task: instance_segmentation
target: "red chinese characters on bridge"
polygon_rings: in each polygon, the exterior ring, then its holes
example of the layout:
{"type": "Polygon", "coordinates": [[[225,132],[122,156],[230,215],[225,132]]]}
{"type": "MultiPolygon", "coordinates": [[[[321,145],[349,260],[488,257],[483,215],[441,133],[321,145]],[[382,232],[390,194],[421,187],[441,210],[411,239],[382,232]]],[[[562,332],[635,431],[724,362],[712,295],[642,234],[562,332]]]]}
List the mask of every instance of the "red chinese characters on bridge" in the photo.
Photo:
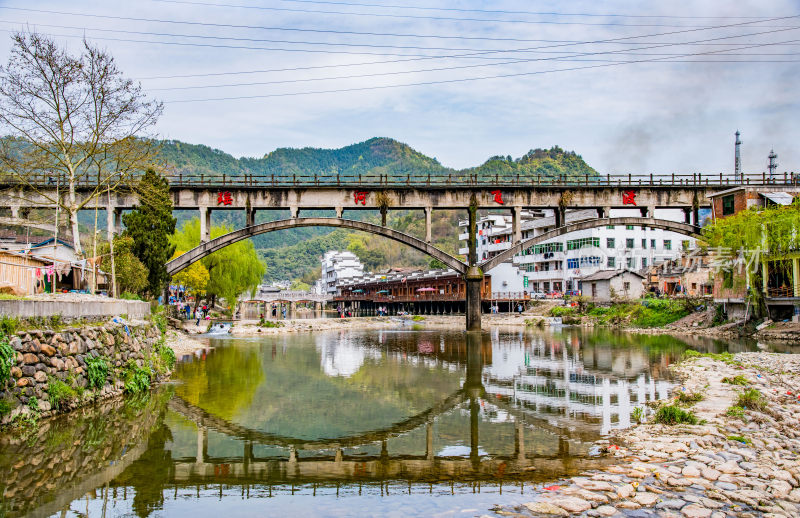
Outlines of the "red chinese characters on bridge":
{"type": "Polygon", "coordinates": [[[502,198],[502,192],[499,190],[494,190],[496,191],[491,191],[491,193],[494,197],[494,202],[501,204],[505,204],[502,198]]]}
{"type": "Polygon", "coordinates": [[[218,205],[231,205],[232,203],[232,196],[230,192],[228,191],[224,191],[226,192],[219,192],[217,196],[217,201],[218,205]]]}
{"type": "Polygon", "coordinates": [[[628,191],[624,191],[622,197],[622,204],[625,205],[632,205],[636,206],[637,205],[635,199],[636,195],[635,191],[630,190],[628,191]]]}
{"type": "Polygon", "coordinates": [[[362,203],[360,204],[365,205],[366,205],[366,199],[368,192],[364,191],[356,191],[353,193],[354,199],[354,204],[362,203]]]}

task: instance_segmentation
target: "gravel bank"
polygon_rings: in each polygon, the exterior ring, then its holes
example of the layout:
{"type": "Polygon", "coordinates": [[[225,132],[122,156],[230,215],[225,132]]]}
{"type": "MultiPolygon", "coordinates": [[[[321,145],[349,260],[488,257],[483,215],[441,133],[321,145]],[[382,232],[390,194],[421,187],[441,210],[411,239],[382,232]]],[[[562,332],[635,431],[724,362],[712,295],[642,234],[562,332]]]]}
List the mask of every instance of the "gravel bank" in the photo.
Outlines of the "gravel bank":
{"type": "Polygon", "coordinates": [[[492,511],[499,516],[666,516],[700,518],[775,516],[800,516],[800,402],[797,392],[800,387],[800,354],[738,353],[733,359],[702,357],[685,360],[674,369],[683,382],[676,393],[703,394],[703,399],[690,407],[702,424],[672,426],[645,424],[617,432],[607,441],[598,441],[607,454],[615,456],[619,462],[603,471],[588,472],[573,478],[546,484],[535,491],[531,502],[512,508],[500,506],[492,511]],[[740,393],[748,389],[759,390],[767,403],[762,410],[745,409],[738,418],[727,414],[728,409],[737,402],[740,393]],[[722,378],[746,377],[746,387],[723,383],[722,378]]]}

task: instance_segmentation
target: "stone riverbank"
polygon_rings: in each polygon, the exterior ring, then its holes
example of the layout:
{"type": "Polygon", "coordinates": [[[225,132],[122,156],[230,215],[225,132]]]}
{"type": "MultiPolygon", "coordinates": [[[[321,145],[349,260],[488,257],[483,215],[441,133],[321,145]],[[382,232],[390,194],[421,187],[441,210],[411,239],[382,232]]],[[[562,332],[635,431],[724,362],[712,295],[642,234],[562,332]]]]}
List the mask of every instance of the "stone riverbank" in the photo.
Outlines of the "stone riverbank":
{"type": "Polygon", "coordinates": [[[16,357],[8,378],[0,389],[0,397],[7,411],[0,419],[0,425],[8,424],[21,416],[32,413],[45,417],[91,404],[95,401],[123,393],[126,367],[132,362],[141,367],[153,368],[152,377],[167,377],[170,369],[163,367],[156,349],[162,335],[157,326],[148,321],[129,322],[125,323],[110,321],[104,324],[70,327],[59,330],[35,329],[20,331],[8,338],[16,357]],[[107,369],[107,374],[100,387],[90,387],[87,361],[102,358],[107,369]],[[58,409],[51,403],[57,401],[58,409]]]}
{"type": "Polygon", "coordinates": [[[675,394],[702,394],[701,401],[683,406],[697,417],[699,425],[642,424],[613,434],[609,439],[597,442],[604,452],[618,461],[604,470],[588,472],[569,479],[551,482],[538,487],[530,501],[520,506],[499,506],[493,510],[496,516],[600,516],[716,518],[774,516],[800,516],[800,364],[800,354],[758,353],[692,357],[673,368],[683,382],[675,394]],[[740,396],[749,390],[748,406],[742,408],[740,396]],[[733,380],[744,385],[726,383],[722,379],[733,380]]]}

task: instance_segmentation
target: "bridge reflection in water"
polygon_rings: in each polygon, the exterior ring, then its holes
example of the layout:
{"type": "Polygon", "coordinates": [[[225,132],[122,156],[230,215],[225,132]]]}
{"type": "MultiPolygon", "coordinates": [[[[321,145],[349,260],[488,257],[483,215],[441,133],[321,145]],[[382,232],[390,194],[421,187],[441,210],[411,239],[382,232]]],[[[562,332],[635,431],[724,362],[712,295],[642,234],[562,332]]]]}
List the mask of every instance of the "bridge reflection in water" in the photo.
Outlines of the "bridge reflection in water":
{"type": "MultiPolygon", "coordinates": [[[[627,426],[632,407],[668,394],[667,366],[681,355],[687,344],[670,337],[646,337],[580,330],[558,333],[503,331],[482,334],[442,331],[382,330],[265,338],[258,341],[219,340],[215,349],[180,365],[176,374],[179,384],[162,388],[141,408],[128,404],[95,409],[91,418],[57,421],[39,441],[0,439],[0,471],[6,516],[47,516],[69,507],[84,509],[77,500],[88,494],[141,516],[205,495],[267,497],[277,495],[304,497],[329,492],[387,491],[469,493],[482,486],[485,490],[522,491],[526,482],[552,480],[603,464],[606,460],[588,455],[592,442],[613,427],[627,426]],[[18,467],[18,459],[30,459],[31,469],[18,467]],[[98,427],[104,429],[102,440],[95,437],[98,427]],[[128,437],[120,451],[120,437],[128,437]],[[45,473],[35,466],[50,466],[45,473]]],[[[697,341],[692,347],[717,352],[722,344],[697,341]]]]}

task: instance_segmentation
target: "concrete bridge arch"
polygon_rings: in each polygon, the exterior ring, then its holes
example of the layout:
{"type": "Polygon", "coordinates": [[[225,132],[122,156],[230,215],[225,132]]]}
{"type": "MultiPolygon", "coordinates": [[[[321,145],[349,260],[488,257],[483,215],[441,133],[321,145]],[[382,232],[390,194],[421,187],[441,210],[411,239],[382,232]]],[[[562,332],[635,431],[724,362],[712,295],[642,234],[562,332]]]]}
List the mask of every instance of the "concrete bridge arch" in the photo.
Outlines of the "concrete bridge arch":
{"type": "Polygon", "coordinates": [[[250,226],[237,230],[203,243],[180,256],[173,259],[166,264],[168,274],[173,275],[197,261],[226,246],[250,237],[269,232],[292,228],[315,226],[323,226],[352,229],[382,236],[407,245],[426,254],[440,261],[461,274],[467,273],[467,265],[449,254],[422,240],[407,234],[382,226],[354,220],[339,218],[310,217],[306,218],[293,218],[269,222],[250,226]]]}

